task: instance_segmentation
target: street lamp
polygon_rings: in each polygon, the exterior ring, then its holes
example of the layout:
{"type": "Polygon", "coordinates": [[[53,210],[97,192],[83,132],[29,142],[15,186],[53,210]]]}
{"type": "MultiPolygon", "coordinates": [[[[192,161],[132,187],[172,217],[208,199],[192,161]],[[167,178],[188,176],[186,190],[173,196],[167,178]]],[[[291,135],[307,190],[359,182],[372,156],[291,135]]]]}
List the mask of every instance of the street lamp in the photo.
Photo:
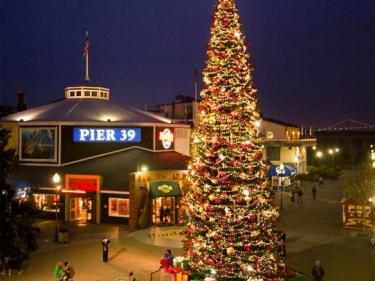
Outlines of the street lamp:
{"type": "Polygon", "coordinates": [[[145,165],[141,166],[141,170],[140,168],[141,172],[147,172],[148,171],[148,167],[145,165]]]}
{"type": "Polygon", "coordinates": [[[321,158],[323,157],[323,152],[321,151],[317,151],[316,153],[316,157],[321,158]]]}
{"type": "Polygon", "coordinates": [[[283,163],[280,163],[279,167],[276,168],[276,172],[279,177],[281,177],[281,185],[280,187],[281,191],[280,206],[280,210],[283,210],[283,177],[285,173],[285,168],[283,163]]]}
{"type": "Polygon", "coordinates": [[[334,166],[335,162],[335,154],[339,152],[340,150],[340,149],[336,147],[335,149],[330,148],[329,147],[328,152],[331,158],[331,165],[334,166]]]}
{"type": "Polygon", "coordinates": [[[58,199],[61,199],[57,197],[60,193],[61,187],[60,182],[61,184],[61,176],[57,173],[55,173],[52,178],[53,183],[55,184],[56,192],[55,209],[55,217],[56,221],[55,232],[55,241],[59,240],[58,239],[58,199]]]}

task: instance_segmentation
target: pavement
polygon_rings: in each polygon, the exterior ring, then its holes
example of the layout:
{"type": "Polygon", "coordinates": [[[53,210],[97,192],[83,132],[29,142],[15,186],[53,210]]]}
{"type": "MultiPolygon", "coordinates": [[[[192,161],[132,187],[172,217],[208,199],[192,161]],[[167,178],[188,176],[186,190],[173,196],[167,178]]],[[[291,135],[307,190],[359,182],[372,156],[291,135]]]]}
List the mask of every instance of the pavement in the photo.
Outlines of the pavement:
{"type": "MultiPolygon", "coordinates": [[[[150,280],[150,274],[158,269],[160,259],[167,248],[171,249],[175,256],[182,255],[181,242],[181,227],[152,227],[130,233],[124,225],[103,224],[82,226],[73,224],[63,226],[69,228],[70,240],[68,244],[56,244],[53,239],[56,221],[38,221],[43,234],[39,240],[39,249],[31,255],[31,258],[22,275],[0,276],[1,281],[35,281],[53,280],[53,272],[56,261],[69,261],[76,270],[75,281],[115,281],[121,278],[125,278],[131,271],[135,272],[137,280],[144,281],[150,280]],[[109,263],[102,263],[101,240],[104,236],[110,238],[109,263]]],[[[319,258],[326,272],[325,281],[375,281],[375,248],[369,244],[369,232],[345,229],[341,226],[341,206],[340,201],[342,197],[341,188],[343,178],[356,172],[351,171],[345,171],[344,176],[337,181],[326,180],[322,189],[317,185],[317,199],[313,201],[311,191],[312,183],[306,182],[301,183],[304,188],[303,204],[291,202],[289,193],[283,193],[283,200],[284,206],[278,226],[287,233],[287,264],[299,271],[309,273],[315,260],[319,258]]],[[[275,203],[278,207],[280,203],[280,192],[275,197],[275,203]]],[[[158,281],[160,276],[156,273],[151,280],[158,281]]]]}

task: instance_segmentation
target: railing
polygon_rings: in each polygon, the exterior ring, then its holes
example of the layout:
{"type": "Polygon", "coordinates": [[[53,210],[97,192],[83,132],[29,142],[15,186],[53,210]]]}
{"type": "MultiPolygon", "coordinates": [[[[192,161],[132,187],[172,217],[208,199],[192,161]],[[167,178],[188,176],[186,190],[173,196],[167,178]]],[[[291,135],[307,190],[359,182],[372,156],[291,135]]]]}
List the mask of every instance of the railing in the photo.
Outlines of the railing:
{"type": "Polygon", "coordinates": [[[161,266],[159,269],[150,273],[150,281],[154,280],[153,279],[153,275],[161,270],[161,266]]]}
{"type": "Polygon", "coordinates": [[[295,272],[300,274],[304,276],[306,279],[307,280],[314,280],[313,277],[306,273],[292,268],[295,272]]]}

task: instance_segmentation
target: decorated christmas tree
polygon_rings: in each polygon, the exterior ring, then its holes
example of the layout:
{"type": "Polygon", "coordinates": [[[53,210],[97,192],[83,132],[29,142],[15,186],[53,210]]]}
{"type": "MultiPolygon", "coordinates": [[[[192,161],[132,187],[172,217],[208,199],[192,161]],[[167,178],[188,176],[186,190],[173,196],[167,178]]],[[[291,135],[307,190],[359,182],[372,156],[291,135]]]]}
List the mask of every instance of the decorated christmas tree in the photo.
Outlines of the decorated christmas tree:
{"type": "Polygon", "coordinates": [[[211,36],[208,46],[208,59],[203,73],[204,87],[201,93],[200,115],[199,122],[192,135],[192,158],[189,168],[190,189],[186,197],[187,211],[186,218],[187,226],[185,235],[184,246],[187,260],[191,268],[192,273],[202,278],[210,277],[216,280],[282,280],[283,263],[280,259],[278,253],[280,242],[273,224],[278,217],[278,211],[273,207],[270,189],[267,184],[265,166],[262,162],[262,144],[258,134],[258,128],[260,117],[257,107],[256,89],[253,82],[252,72],[244,36],[241,31],[241,26],[235,0],[220,0],[215,12],[211,29],[211,36]]]}

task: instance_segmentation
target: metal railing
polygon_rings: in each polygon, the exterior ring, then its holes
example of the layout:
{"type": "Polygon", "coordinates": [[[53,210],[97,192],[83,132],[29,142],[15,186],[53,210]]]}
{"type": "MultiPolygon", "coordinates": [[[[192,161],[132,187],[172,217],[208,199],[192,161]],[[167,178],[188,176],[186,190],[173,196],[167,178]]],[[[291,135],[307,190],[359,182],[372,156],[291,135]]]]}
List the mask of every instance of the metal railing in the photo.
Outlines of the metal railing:
{"type": "Polygon", "coordinates": [[[153,279],[153,276],[154,274],[159,272],[161,270],[161,266],[159,269],[154,271],[150,273],[150,281],[154,280],[153,279]]]}

